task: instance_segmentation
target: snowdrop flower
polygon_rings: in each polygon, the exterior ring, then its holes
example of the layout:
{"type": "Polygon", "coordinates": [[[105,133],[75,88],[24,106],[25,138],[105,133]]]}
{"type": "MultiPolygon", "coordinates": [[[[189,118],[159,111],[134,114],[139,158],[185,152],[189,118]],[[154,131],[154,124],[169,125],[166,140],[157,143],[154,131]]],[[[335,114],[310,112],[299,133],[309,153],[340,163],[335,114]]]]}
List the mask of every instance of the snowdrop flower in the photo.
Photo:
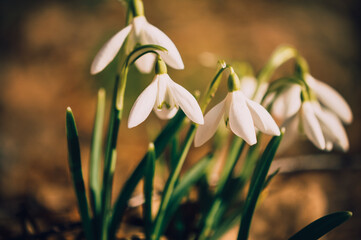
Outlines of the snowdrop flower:
{"type": "Polygon", "coordinates": [[[135,102],[130,112],[130,115],[128,121],[128,128],[132,128],[143,122],[148,116],[153,109],[157,116],[162,119],[170,119],[175,115],[179,106],[189,119],[198,124],[203,124],[204,121],[202,112],[195,98],[184,88],[172,80],[167,73],[166,65],[162,59],[158,58],[155,68],[156,68],[156,75],[153,81],[140,95],[135,102]]]}
{"type": "MultiPolygon", "coordinates": [[[[184,65],[180,55],[176,47],[166,34],[148,22],[141,11],[140,15],[135,15],[131,23],[116,34],[109,40],[105,44],[96,55],[91,66],[91,74],[96,74],[102,71],[115,57],[124,43],[126,38],[128,37],[126,48],[126,53],[132,51],[137,44],[145,45],[150,44],[158,45],[166,48],[169,52],[158,52],[168,65],[176,69],[184,69],[184,65]]],[[[137,60],[135,64],[140,71],[144,73],[149,73],[153,68],[156,58],[155,54],[149,53],[137,60]]],[[[141,4],[140,0],[137,4],[141,4]]]]}
{"type": "Polygon", "coordinates": [[[197,147],[202,145],[214,135],[223,116],[223,118],[226,125],[233,133],[242,138],[250,145],[254,145],[257,141],[256,136],[256,128],[262,132],[272,135],[280,135],[280,130],[271,116],[261,105],[247,98],[240,89],[240,85],[238,77],[231,67],[231,72],[228,81],[228,85],[229,91],[225,99],[210,110],[205,116],[204,125],[198,127],[195,137],[195,146],[197,147]]]}
{"type": "MultiPolygon", "coordinates": [[[[301,105],[301,86],[297,84],[293,84],[291,85],[286,87],[282,92],[282,93],[277,96],[272,105],[271,114],[277,119],[281,121],[287,120],[288,119],[295,115],[300,109],[301,105]]],[[[265,104],[268,105],[268,103],[272,101],[271,99],[275,97],[275,93],[273,93],[266,97],[265,104]]]]}
{"type": "Polygon", "coordinates": [[[337,115],[344,123],[348,124],[352,123],[353,115],[350,107],[342,96],[334,89],[328,85],[312,77],[309,73],[305,75],[305,80],[315,94],[317,98],[323,106],[324,106],[328,109],[337,115]]]}
{"type": "Polygon", "coordinates": [[[341,121],[335,114],[328,110],[321,107],[317,101],[306,101],[302,103],[302,104],[299,112],[294,116],[285,122],[284,126],[285,126],[287,130],[285,136],[284,141],[288,143],[288,138],[297,133],[299,128],[299,124],[301,124],[303,130],[308,139],[318,148],[322,150],[326,150],[330,151],[334,146],[337,147],[343,151],[348,151],[349,145],[347,135],[341,121]]]}

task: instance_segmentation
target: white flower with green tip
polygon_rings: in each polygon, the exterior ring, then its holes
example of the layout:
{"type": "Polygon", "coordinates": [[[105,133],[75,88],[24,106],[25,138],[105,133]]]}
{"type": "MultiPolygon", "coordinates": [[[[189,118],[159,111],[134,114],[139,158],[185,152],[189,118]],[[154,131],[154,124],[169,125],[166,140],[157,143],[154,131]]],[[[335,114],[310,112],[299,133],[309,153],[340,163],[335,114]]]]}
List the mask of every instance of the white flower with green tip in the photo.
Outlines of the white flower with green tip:
{"type": "Polygon", "coordinates": [[[156,73],[157,73],[152,82],[140,95],[135,102],[130,112],[128,123],[128,129],[136,126],[143,122],[149,115],[152,110],[153,109],[157,116],[162,119],[170,119],[175,115],[179,107],[180,107],[189,119],[198,124],[203,124],[204,121],[202,112],[195,98],[184,88],[172,80],[166,72],[166,67],[164,62],[160,59],[156,62],[156,73]]]}
{"type": "MultiPolygon", "coordinates": [[[[134,17],[131,23],[116,34],[111,39],[107,41],[97,54],[91,66],[91,74],[96,74],[102,71],[115,57],[123,45],[127,37],[128,37],[126,48],[126,53],[132,51],[137,44],[143,45],[150,44],[158,45],[167,49],[167,52],[158,51],[158,53],[168,65],[176,69],[184,69],[184,65],[181,57],[176,47],[166,34],[148,22],[144,15],[134,17]]],[[[149,53],[138,59],[135,63],[139,70],[144,73],[149,73],[153,68],[156,58],[155,54],[149,53]]]]}
{"type": "Polygon", "coordinates": [[[204,125],[198,127],[195,137],[195,146],[197,147],[202,145],[212,137],[216,131],[221,120],[223,118],[226,125],[234,134],[242,138],[250,145],[257,143],[256,133],[256,129],[264,133],[271,135],[280,135],[280,131],[276,123],[266,109],[256,102],[247,98],[240,89],[239,80],[236,74],[231,70],[228,82],[229,84],[229,91],[225,99],[210,110],[205,116],[204,121],[204,125]]]}

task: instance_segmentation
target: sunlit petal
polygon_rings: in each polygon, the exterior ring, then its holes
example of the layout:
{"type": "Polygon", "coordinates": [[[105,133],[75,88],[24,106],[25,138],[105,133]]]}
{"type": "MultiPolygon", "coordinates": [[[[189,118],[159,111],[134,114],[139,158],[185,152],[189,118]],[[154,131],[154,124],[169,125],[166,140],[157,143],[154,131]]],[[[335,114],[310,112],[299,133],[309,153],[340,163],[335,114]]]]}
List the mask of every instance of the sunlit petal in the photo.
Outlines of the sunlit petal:
{"type": "Polygon", "coordinates": [[[321,127],[315,115],[312,105],[312,103],[308,102],[304,102],[302,105],[302,122],[304,131],[306,135],[315,146],[322,150],[324,150],[326,146],[326,143],[322,132],[321,127]]]}
{"type": "Polygon", "coordinates": [[[183,111],[189,119],[198,124],[203,124],[204,122],[203,115],[197,101],[192,94],[191,94],[184,88],[180,85],[174,82],[170,79],[169,83],[172,90],[173,95],[175,102],[175,104],[179,106],[183,111]]]}
{"type": "Polygon", "coordinates": [[[271,116],[266,109],[259,104],[251,100],[247,99],[246,98],[247,107],[248,105],[255,126],[262,132],[270,135],[274,135],[279,136],[280,132],[279,128],[271,116]]]}
{"type": "Polygon", "coordinates": [[[249,145],[253,145],[257,142],[254,125],[251,114],[246,104],[245,97],[242,92],[238,91],[233,91],[235,92],[230,93],[232,98],[229,111],[229,125],[231,130],[238,136],[245,140],[249,145]]]}
{"type": "Polygon", "coordinates": [[[349,148],[349,143],[347,135],[342,123],[337,116],[333,113],[324,109],[322,109],[319,105],[315,105],[314,108],[315,114],[319,121],[324,135],[326,139],[326,141],[330,141],[331,142],[342,150],[346,152],[349,148]]]}
{"type": "Polygon", "coordinates": [[[104,45],[97,54],[92,63],[91,68],[91,74],[96,74],[103,70],[115,57],[123,44],[125,40],[132,28],[132,27],[133,26],[129,25],[120,31],[109,40],[104,45]]]}
{"type": "Polygon", "coordinates": [[[156,56],[155,57],[154,53],[149,53],[140,57],[135,63],[136,67],[138,68],[140,72],[145,73],[150,73],[154,67],[155,60],[156,56]]]}
{"type": "Polygon", "coordinates": [[[247,98],[252,98],[257,86],[257,81],[254,77],[248,76],[246,76],[242,78],[240,82],[240,86],[241,90],[247,98]]]}
{"type": "Polygon", "coordinates": [[[314,91],[316,93],[317,97],[322,104],[335,113],[336,113],[339,118],[344,122],[348,124],[352,122],[353,117],[352,112],[350,107],[342,96],[334,89],[328,85],[322,82],[315,79],[311,76],[307,76],[306,78],[307,82],[314,91]]]}
{"type": "Polygon", "coordinates": [[[285,120],[289,118],[298,112],[300,108],[301,104],[301,95],[300,97],[301,90],[301,86],[295,84],[285,90],[277,97],[272,106],[272,115],[274,115],[276,119],[283,120],[285,120]]]}
{"type": "Polygon", "coordinates": [[[204,125],[199,126],[195,135],[195,139],[194,141],[195,147],[198,147],[202,145],[207,141],[214,135],[223,116],[224,112],[225,102],[227,100],[223,100],[223,101],[219,103],[215,106],[205,115],[204,120],[204,125]]]}
{"type": "Polygon", "coordinates": [[[157,92],[157,82],[153,81],[140,95],[135,102],[130,112],[129,118],[128,121],[128,128],[131,128],[136,126],[143,122],[148,116],[152,110],[153,107],[155,103],[157,92]]]}
{"type": "Polygon", "coordinates": [[[144,29],[140,40],[141,44],[153,44],[161,46],[167,49],[169,51],[165,52],[159,52],[160,55],[167,64],[172,67],[176,69],[184,69],[184,65],[181,57],[176,47],[166,34],[154,26],[148,23],[144,26],[144,29]]]}

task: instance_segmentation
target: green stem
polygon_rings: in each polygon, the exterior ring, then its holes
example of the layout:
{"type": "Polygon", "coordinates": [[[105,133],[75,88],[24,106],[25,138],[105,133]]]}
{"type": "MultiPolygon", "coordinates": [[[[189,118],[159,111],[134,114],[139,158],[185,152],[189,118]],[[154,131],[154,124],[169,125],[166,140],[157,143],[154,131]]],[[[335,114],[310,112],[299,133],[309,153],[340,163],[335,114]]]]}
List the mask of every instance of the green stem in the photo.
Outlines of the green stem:
{"type": "Polygon", "coordinates": [[[188,132],[184,142],[183,147],[180,152],[181,152],[181,154],[178,161],[176,166],[175,167],[172,171],[168,180],[165,187],[162,200],[160,206],[155,222],[153,236],[152,234],[152,239],[159,239],[160,235],[162,234],[161,229],[162,231],[162,225],[167,223],[162,222],[165,216],[167,207],[172,195],[175,185],[176,182],[180,174],[183,165],[194,137],[195,135],[195,131],[197,127],[196,125],[192,124],[188,132]]]}
{"type": "Polygon", "coordinates": [[[231,145],[230,150],[229,156],[222,172],[222,174],[217,185],[216,194],[210,209],[208,213],[205,217],[204,226],[200,235],[199,240],[207,239],[211,233],[211,231],[215,223],[217,223],[221,214],[219,214],[219,210],[221,206],[223,201],[222,194],[225,190],[227,185],[231,179],[233,170],[245,146],[245,142],[240,138],[236,137],[232,143],[232,147],[231,145]]]}

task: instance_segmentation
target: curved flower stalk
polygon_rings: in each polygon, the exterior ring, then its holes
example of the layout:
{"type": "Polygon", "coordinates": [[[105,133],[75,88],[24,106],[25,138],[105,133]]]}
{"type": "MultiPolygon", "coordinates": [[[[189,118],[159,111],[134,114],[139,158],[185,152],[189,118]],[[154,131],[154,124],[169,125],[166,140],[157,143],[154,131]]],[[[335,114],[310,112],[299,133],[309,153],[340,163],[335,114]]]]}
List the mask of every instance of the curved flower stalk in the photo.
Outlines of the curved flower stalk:
{"type": "MultiPolygon", "coordinates": [[[[116,34],[109,40],[104,45],[97,54],[92,63],[91,68],[91,74],[96,74],[102,71],[115,57],[123,45],[127,38],[126,48],[125,50],[127,54],[134,49],[137,44],[143,45],[150,44],[158,45],[166,48],[169,52],[158,52],[168,65],[176,69],[184,69],[184,65],[181,57],[176,47],[166,34],[148,22],[143,14],[143,11],[137,12],[136,12],[131,23],[116,34]]],[[[155,54],[150,53],[137,60],[135,64],[140,71],[144,73],[149,73],[153,68],[156,58],[155,54]]],[[[141,1],[137,1],[137,5],[142,4],[141,1]]]]}
{"type": "Polygon", "coordinates": [[[156,63],[156,75],[153,81],[140,95],[135,102],[130,112],[128,123],[128,129],[137,126],[145,120],[153,109],[157,116],[162,119],[169,119],[174,116],[180,107],[189,119],[198,124],[203,124],[204,122],[202,112],[195,98],[184,88],[172,80],[167,73],[166,66],[162,59],[159,57],[156,63]]]}
{"type": "Polygon", "coordinates": [[[280,135],[279,128],[269,113],[258,103],[247,98],[240,89],[240,85],[238,77],[231,67],[231,72],[228,79],[229,91],[225,99],[210,110],[205,116],[204,125],[198,127],[195,137],[195,146],[197,147],[202,145],[212,137],[216,131],[219,124],[223,116],[226,126],[229,127],[232,132],[246,141],[250,145],[257,143],[256,132],[255,134],[256,128],[262,132],[271,135],[280,135]]]}

